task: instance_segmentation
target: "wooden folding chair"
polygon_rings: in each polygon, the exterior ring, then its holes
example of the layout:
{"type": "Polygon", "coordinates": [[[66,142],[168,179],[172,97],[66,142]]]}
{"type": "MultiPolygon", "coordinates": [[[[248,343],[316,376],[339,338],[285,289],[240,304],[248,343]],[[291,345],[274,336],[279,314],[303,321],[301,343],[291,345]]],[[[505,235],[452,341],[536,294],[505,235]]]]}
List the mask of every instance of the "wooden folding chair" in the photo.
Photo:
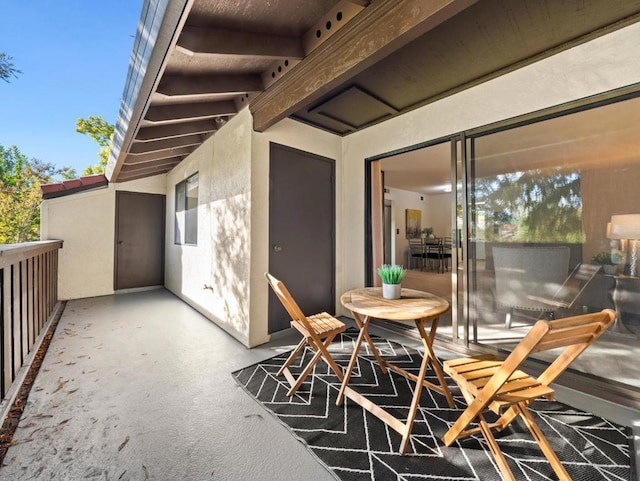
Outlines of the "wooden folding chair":
{"type": "Polygon", "coordinates": [[[265,276],[274,292],[292,319],[290,325],[302,334],[303,338],[279,370],[276,376],[284,375],[291,387],[287,395],[292,396],[299,388],[321,358],[330,366],[341,382],[344,378],[342,370],[333,359],[327,348],[336,336],[346,330],[345,324],[326,312],[321,313],[306,317],[287,289],[284,283],[267,272],[265,276]],[[305,367],[296,380],[289,369],[289,367],[304,349],[308,344],[315,353],[312,359],[305,367]]]}
{"type": "Polygon", "coordinates": [[[504,361],[499,361],[490,356],[482,356],[444,361],[444,370],[458,385],[468,405],[466,409],[442,438],[448,447],[456,440],[480,432],[484,436],[505,480],[511,481],[515,479],[492,433],[492,429],[503,430],[520,416],[560,480],[572,480],[528,410],[528,405],[538,397],[552,399],[555,391],[549,386],[572,362],[614,322],[616,315],[614,311],[607,309],[600,312],[550,321],[539,320],[504,361]],[[563,347],[554,360],[537,379],[518,369],[530,354],[563,347]],[[488,423],[483,415],[487,408],[500,416],[496,422],[488,423]],[[479,427],[470,427],[470,423],[477,423],[479,427]]]}

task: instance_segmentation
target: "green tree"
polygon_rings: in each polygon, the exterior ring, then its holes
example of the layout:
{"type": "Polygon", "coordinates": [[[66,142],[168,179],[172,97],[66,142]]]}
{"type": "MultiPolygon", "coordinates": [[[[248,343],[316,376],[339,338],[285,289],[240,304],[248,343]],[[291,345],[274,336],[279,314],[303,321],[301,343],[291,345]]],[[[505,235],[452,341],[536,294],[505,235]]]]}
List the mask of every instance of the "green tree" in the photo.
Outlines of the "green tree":
{"type": "Polygon", "coordinates": [[[83,134],[88,135],[96,141],[101,148],[98,154],[99,160],[97,164],[88,167],[83,171],[83,175],[101,174],[105,172],[107,165],[110,152],[110,145],[114,130],[114,125],[110,124],[101,116],[91,116],[87,118],[78,118],[76,122],[76,131],[83,134]]]}
{"type": "Polygon", "coordinates": [[[58,172],[59,173],[63,180],[69,180],[74,179],[78,177],[75,168],[67,166],[60,168],[58,172]]]}
{"type": "Polygon", "coordinates": [[[18,74],[23,73],[15,67],[12,61],[12,57],[0,51],[0,79],[1,79],[8,83],[12,77],[17,78],[18,74]]]}
{"type": "Polygon", "coordinates": [[[501,174],[491,177],[476,180],[476,201],[481,205],[485,215],[485,238],[490,241],[509,240],[525,242],[584,242],[584,233],[582,223],[582,204],[580,174],[576,172],[567,172],[558,168],[545,170],[535,169],[530,171],[501,174]]]}
{"type": "Polygon", "coordinates": [[[45,183],[49,183],[57,172],[53,164],[43,162],[36,159],[29,159],[15,146],[5,148],[0,145],[0,244],[8,244],[39,240],[40,210],[41,199],[40,186],[45,183]]]}

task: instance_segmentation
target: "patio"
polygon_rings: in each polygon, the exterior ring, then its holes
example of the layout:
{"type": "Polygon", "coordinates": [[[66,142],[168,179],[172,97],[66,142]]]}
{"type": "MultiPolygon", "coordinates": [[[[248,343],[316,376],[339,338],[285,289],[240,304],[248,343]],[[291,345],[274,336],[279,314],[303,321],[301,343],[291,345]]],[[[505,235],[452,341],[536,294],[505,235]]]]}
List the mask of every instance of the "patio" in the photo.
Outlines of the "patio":
{"type": "MultiPolygon", "coordinates": [[[[335,479],[283,426],[240,388],[231,377],[231,372],[289,349],[298,339],[298,333],[285,331],[269,344],[249,350],[165,289],[77,300],[68,302],[30,395],[22,418],[0,472],[0,480],[54,479],[121,480],[253,479],[270,480],[305,479],[324,480],[335,479]]],[[[560,389],[558,399],[622,424],[640,425],[639,413],[608,405],[574,392],[560,389]]],[[[403,337],[402,342],[408,345],[416,341],[403,337]]],[[[447,356],[447,351],[438,350],[438,355],[447,356]]]]}

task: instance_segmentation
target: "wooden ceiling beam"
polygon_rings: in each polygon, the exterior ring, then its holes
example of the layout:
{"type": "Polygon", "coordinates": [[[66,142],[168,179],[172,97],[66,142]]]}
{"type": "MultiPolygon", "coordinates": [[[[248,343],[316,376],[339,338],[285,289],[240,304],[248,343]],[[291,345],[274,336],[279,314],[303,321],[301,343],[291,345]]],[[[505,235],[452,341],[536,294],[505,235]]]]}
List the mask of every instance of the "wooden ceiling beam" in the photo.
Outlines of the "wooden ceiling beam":
{"type": "Polygon", "coordinates": [[[196,149],[196,146],[185,146],[187,147],[170,148],[168,149],[138,154],[134,154],[130,153],[124,160],[124,165],[132,165],[137,163],[141,163],[178,156],[184,156],[188,155],[196,149]]]}
{"type": "Polygon", "coordinates": [[[125,182],[143,178],[150,177],[155,175],[164,174],[170,171],[174,166],[167,166],[165,167],[159,167],[127,173],[123,173],[122,171],[118,174],[116,182],[125,182]]]}
{"type": "Polygon", "coordinates": [[[175,137],[187,136],[195,134],[209,133],[218,129],[214,120],[199,120],[197,121],[140,128],[135,140],[143,142],[175,137]]]}
{"type": "Polygon", "coordinates": [[[260,75],[245,74],[235,75],[180,75],[171,74],[163,76],[160,82],[156,92],[168,96],[193,95],[234,94],[254,92],[263,90],[263,83],[260,75]]]}
{"type": "Polygon", "coordinates": [[[237,114],[237,109],[233,101],[222,101],[218,102],[194,103],[188,103],[150,106],[145,116],[145,119],[152,122],[161,122],[165,121],[215,117],[233,115],[237,114]]]}
{"type": "Polygon", "coordinates": [[[170,166],[174,166],[181,162],[184,158],[184,156],[177,156],[171,158],[141,163],[142,164],[133,164],[133,165],[125,163],[121,169],[121,173],[140,172],[138,171],[147,170],[153,168],[170,166]]]}
{"type": "Polygon", "coordinates": [[[206,138],[205,136],[198,134],[186,136],[169,139],[164,139],[155,141],[143,142],[134,142],[130,148],[129,155],[134,155],[160,151],[178,147],[189,146],[196,146],[201,144],[206,138]]]}
{"type": "Polygon", "coordinates": [[[211,54],[276,58],[291,58],[298,59],[304,57],[304,52],[301,39],[296,37],[254,33],[216,28],[209,28],[189,26],[185,26],[178,40],[177,47],[191,54],[211,54]]]}
{"type": "Polygon", "coordinates": [[[427,2],[423,0],[378,0],[372,3],[296,65],[278,81],[256,97],[250,104],[255,131],[263,131],[275,123],[311,103],[385,57],[474,4],[477,0],[435,0],[427,2]]]}

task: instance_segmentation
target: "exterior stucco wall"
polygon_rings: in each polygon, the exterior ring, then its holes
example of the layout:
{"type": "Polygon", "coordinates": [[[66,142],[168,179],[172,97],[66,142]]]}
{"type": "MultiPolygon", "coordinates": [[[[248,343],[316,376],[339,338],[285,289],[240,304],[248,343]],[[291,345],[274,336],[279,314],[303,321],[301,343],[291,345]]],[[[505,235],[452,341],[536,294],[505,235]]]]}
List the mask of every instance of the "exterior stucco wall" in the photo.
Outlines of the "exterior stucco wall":
{"type": "MultiPolygon", "coordinates": [[[[247,346],[254,346],[268,341],[268,287],[262,273],[268,271],[269,143],[274,142],[338,160],[340,153],[340,138],[290,120],[284,120],[264,134],[252,132],[252,116],[246,108],[167,175],[167,220],[165,286],[247,346]],[[175,206],[175,185],[195,172],[199,172],[198,246],[175,245],[173,237],[175,206]]],[[[336,161],[336,172],[341,169],[336,161]]]]}
{"type": "Polygon", "coordinates": [[[64,241],[63,247],[59,252],[58,291],[59,299],[66,300],[114,294],[115,194],[116,190],[165,194],[165,175],[148,178],[119,184],[111,184],[106,188],[98,189],[43,201],[41,209],[41,240],[60,239],[64,241]]]}
{"type": "MultiPolygon", "coordinates": [[[[640,82],[640,64],[637,60],[638,45],[640,45],[640,24],[635,24],[446,98],[385,122],[343,138],[342,163],[344,184],[342,190],[344,194],[342,215],[338,217],[342,225],[343,238],[342,281],[341,290],[364,286],[364,166],[366,158],[492,123],[640,82]]],[[[338,305],[340,314],[347,313],[338,305]]]]}
{"type": "Polygon", "coordinates": [[[251,120],[248,112],[241,112],[170,172],[167,179],[167,199],[165,283],[166,287],[244,343],[249,343],[249,307],[251,179],[251,120]],[[195,173],[199,173],[197,245],[174,245],[175,203],[175,185],[195,173]]]}

